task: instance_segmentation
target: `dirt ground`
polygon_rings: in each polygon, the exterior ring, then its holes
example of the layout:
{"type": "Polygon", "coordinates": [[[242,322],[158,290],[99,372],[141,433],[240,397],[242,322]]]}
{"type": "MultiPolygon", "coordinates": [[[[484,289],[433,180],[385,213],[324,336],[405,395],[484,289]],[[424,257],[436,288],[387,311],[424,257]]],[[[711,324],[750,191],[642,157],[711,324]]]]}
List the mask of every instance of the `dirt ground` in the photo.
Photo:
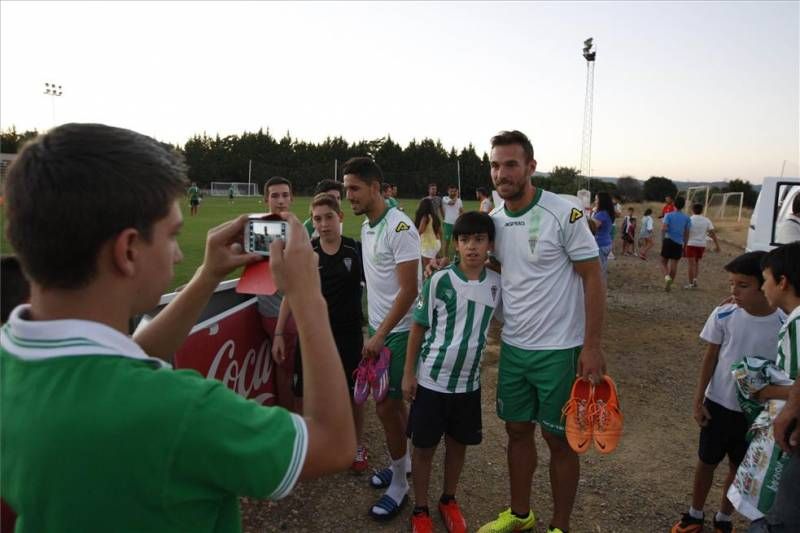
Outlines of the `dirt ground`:
{"type": "MultiPolygon", "coordinates": [[[[698,289],[685,291],[686,263],[682,260],[673,292],[665,294],[658,260],[659,242],[650,252],[650,260],[619,256],[610,263],[608,302],[603,344],[610,374],[617,381],[625,423],[624,434],[618,449],[607,457],[591,451],[581,457],[581,478],[570,531],[574,533],[638,532],[645,533],[667,531],[689,504],[699,430],[691,415],[691,403],[704,347],[698,336],[709,313],[727,294],[727,279],[722,266],[741,252],[747,221],[739,223],[719,224],[722,253],[707,253],[702,262],[698,289]]],[[[279,531],[323,531],[346,532],[377,531],[408,531],[411,505],[406,505],[401,515],[388,524],[378,524],[367,516],[367,510],[382,492],[369,487],[367,477],[346,473],[298,485],[290,496],[279,502],[242,500],[243,526],[246,532],[279,531]]],[[[496,338],[487,349],[482,373],[484,441],[480,446],[469,449],[457,496],[471,532],[509,505],[505,431],[494,409],[498,351],[496,338]]],[[[545,532],[552,508],[547,469],[549,459],[546,444],[537,433],[539,466],[533,478],[532,507],[538,518],[536,532],[545,532]]],[[[370,466],[378,468],[387,465],[380,426],[370,403],[365,439],[370,451],[370,466]]],[[[724,467],[720,467],[706,507],[707,523],[719,505],[724,467]]],[[[441,468],[434,469],[430,491],[434,502],[441,489],[441,468]]],[[[438,516],[433,512],[436,531],[446,531],[438,516]]],[[[747,524],[737,517],[736,527],[740,529],[747,524]]],[[[441,446],[434,464],[441,464],[441,446]]]]}

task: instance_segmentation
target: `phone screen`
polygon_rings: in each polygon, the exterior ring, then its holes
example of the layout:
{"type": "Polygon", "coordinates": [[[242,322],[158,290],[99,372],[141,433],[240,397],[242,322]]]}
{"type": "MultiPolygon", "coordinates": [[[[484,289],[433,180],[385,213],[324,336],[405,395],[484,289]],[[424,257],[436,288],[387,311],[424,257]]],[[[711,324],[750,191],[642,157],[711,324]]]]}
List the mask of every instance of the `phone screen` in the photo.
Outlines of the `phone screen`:
{"type": "Polygon", "coordinates": [[[249,251],[263,255],[269,255],[270,244],[277,239],[285,239],[286,235],[286,223],[282,221],[272,221],[254,220],[250,221],[249,244],[249,251]]]}

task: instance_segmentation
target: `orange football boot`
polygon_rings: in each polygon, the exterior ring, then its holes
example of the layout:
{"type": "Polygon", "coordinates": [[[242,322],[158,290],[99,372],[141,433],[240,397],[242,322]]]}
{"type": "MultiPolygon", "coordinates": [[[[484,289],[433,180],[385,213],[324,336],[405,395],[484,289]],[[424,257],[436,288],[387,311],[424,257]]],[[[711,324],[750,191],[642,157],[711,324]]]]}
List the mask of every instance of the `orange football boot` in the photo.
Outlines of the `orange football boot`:
{"type": "Polygon", "coordinates": [[[565,419],[565,430],[567,442],[575,452],[581,454],[588,450],[592,441],[593,423],[591,419],[591,405],[593,405],[593,387],[590,381],[579,377],[574,383],[569,399],[562,410],[562,415],[565,419]]]}
{"type": "Polygon", "coordinates": [[[622,433],[623,425],[623,416],[620,409],[615,382],[607,375],[603,375],[603,380],[594,387],[592,402],[589,408],[590,412],[589,416],[593,425],[592,433],[595,447],[600,453],[610,453],[617,447],[622,433]]]}

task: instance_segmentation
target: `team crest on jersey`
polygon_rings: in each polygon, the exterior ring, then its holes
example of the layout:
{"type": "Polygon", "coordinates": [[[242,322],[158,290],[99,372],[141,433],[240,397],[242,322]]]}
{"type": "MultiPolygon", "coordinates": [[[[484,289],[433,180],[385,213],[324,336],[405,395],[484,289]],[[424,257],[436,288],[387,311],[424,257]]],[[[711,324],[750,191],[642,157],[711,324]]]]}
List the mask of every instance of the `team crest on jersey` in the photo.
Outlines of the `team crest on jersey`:
{"type": "Polygon", "coordinates": [[[419,299],[418,297],[417,308],[419,309],[423,309],[424,307],[424,300],[422,295],[420,295],[419,299]]]}
{"type": "Polygon", "coordinates": [[[574,223],[576,221],[580,219],[584,216],[581,210],[580,210],[576,208],[572,208],[569,219],[570,223],[574,223]]]}
{"type": "Polygon", "coordinates": [[[398,232],[406,231],[410,229],[410,226],[404,222],[400,221],[402,222],[399,222],[395,229],[395,232],[400,233],[398,232]]]}
{"type": "Polygon", "coordinates": [[[352,267],[352,259],[350,258],[344,258],[343,261],[344,264],[349,273],[350,272],[352,267]]]}
{"type": "Polygon", "coordinates": [[[492,285],[490,290],[491,290],[492,299],[495,300],[496,298],[498,288],[496,285],[492,285]]]}

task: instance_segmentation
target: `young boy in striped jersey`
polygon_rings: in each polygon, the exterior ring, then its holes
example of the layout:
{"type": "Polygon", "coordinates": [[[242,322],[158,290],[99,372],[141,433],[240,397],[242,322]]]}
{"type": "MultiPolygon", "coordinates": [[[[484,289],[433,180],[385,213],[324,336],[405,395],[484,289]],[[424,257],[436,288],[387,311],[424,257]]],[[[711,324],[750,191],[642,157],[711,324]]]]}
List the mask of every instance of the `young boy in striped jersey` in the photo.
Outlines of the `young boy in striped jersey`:
{"type": "MultiPolygon", "coordinates": [[[[783,310],[788,316],[778,335],[778,346],[776,364],[793,380],[797,380],[800,363],[800,267],[800,240],[774,249],[764,256],[761,262],[764,280],[762,289],[767,300],[773,305],[783,310]]],[[[755,396],[761,401],[774,398],[787,400],[791,386],[768,385],[755,396]]]]}
{"type": "Polygon", "coordinates": [[[464,463],[466,446],[480,444],[482,437],[480,383],[480,365],[490,319],[500,305],[500,275],[484,267],[493,244],[495,227],[487,213],[469,212],[458,217],[453,228],[453,237],[461,262],[437,272],[425,282],[415,310],[407,350],[402,388],[406,401],[413,401],[409,418],[408,433],[414,447],[412,457],[412,475],[416,501],[411,523],[413,533],[433,532],[433,527],[428,508],[428,489],[434,453],[443,433],[446,443],[443,492],[438,507],[448,532],[466,532],[466,524],[455,498],[456,487],[464,463]]]}

